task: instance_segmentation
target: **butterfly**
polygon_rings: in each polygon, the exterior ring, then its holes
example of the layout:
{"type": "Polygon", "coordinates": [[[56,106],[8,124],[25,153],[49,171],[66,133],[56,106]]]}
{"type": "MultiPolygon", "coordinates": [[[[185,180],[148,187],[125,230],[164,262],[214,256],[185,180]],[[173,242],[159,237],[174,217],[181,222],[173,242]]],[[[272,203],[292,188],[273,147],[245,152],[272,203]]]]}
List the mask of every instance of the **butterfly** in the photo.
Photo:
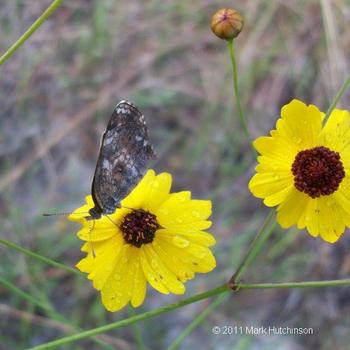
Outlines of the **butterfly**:
{"type": "Polygon", "coordinates": [[[116,209],[120,207],[121,200],[127,196],[139,182],[145,173],[151,160],[156,158],[154,151],[149,139],[148,132],[144,116],[137,107],[130,102],[122,100],[116,106],[111,116],[106,129],[103,135],[92,184],[91,192],[94,205],[89,211],[88,221],[98,219],[102,216],[114,213],[116,209]]]}

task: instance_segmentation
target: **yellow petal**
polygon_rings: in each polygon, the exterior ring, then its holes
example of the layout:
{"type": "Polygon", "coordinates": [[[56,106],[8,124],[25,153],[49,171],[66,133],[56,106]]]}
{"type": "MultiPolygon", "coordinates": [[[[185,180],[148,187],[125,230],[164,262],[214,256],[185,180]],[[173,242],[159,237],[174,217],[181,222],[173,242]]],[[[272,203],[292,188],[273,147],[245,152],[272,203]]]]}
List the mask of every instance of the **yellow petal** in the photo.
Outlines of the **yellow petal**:
{"type": "Polygon", "coordinates": [[[214,245],[216,242],[215,238],[210,234],[209,233],[198,230],[188,229],[180,229],[168,228],[166,229],[161,229],[157,230],[156,235],[165,235],[169,237],[182,236],[187,240],[191,242],[206,246],[208,247],[214,245]]]}
{"type": "Polygon", "coordinates": [[[157,211],[156,214],[159,224],[163,227],[172,227],[177,225],[181,225],[189,223],[199,222],[207,219],[211,214],[211,201],[205,200],[192,200],[187,202],[181,203],[171,200],[166,200],[160,207],[157,211]]]}
{"type": "Polygon", "coordinates": [[[90,227],[86,225],[81,228],[77,233],[77,235],[81,240],[93,242],[102,241],[110,238],[116,235],[121,235],[119,228],[112,226],[111,224],[107,225],[96,225],[96,220],[95,223],[91,220],[91,227],[90,227]]]}
{"type": "Polygon", "coordinates": [[[182,242],[177,238],[173,238],[164,236],[160,236],[158,242],[164,246],[166,246],[166,250],[171,254],[177,257],[184,263],[191,267],[192,270],[196,272],[201,272],[203,273],[208,272],[214,269],[216,265],[215,259],[210,249],[190,242],[187,246],[184,246],[183,241],[182,242]]]}
{"type": "MultiPolygon", "coordinates": [[[[298,148],[289,142],[290,140],[280,136],[279,130],[275,130],[271,132],[273,136],[265,136],[257,138],[253,143],[254,148],[264,157],[259,157],[259,163],[263,159],[269,160],[273,162],[284,170],[288,170],[290,165],[293,161],[297,152],[298,148]]],[[[282,122],[283,124],[283,120],[278,120],[277,126],[282,122]]]]}
{"type": "Polygon", "coordinates": [[[191,265],[186,264],[182,261],[176,256],[168,251],[168,243],[164,243],[164,242],[156,238],[152,243],[153,248],[157,254],[167,267],[170,270],[183,282],[193,278],[194,276],[194,272],[191,265]]]}
{"type": "Polygon", "coordinates": [[[334,196],[330,195],[331,196],[322,196],[318,198],[311,200],[310,204],[307,208],[308,213],[307,214],[306,226],[308,231],[311,235],[315,237],[320,235],[322,239],[330,243],[334,243],[341,236],[345,229],[344,216],[344,212],[337,202],[334,196]]]}
{"type": "Polygon", "coordinates": [[[89,279],[93,280],[93,285],[96,290],[101,290],[107,282],[106,282],[114,270],[116,265],[118,265],[118,261],[121,259],[121,255],[124,245],[124,241],[118,237],[113,237],[115,238],[111,239],[107,247],[100,253],[96,253],[95,262],[93,268],[88,276],[89,279]]]}
{"type": "Polygon", "coordinates": [[[145,299],[147,286],[145,277],[142,268],[140,264],[140,252],[139,248],[134,248],[133,247],[135,256],[134,258],[137,262],[136,261],[137,266],[135,266],[135,269],[133,277],[132,294],[131,299],[131,303],[133,307],[137,307],[141,305],[145,299]]]}
{"type": "Polygon", "coordinates": [[[320,236],[326,241],[330,243],[334,243],[338,240],[345,230],[344,222],[342,217],[342,213],[341,209],[335,199],[331,194],[330,196],[323,196],[318,199],[320,213],[319,211],[320,229],[320,236]]]}
{"type": "Polygon", "coordinates": [[[128,245],[124,245],[120,253],[120,257],[117,263],[113,267],[113,269],[103,286],[101,292],[102,302],[106,309],[112,312],[117,311],[124,307],[128,302],[131,298],[131,292],[129,288],[130,284],[130,277],[128,273],[129,263],[128,249],[128,245]]]}
{"type": "Polygon", "coordinates": [[[341,152],[346,147],[350,145],[350,116],[348,111],[344,110],[335,109],[331,114],[324,127],[320,135],[320,144],[325,146],[335,151],[341,152]]]}
{"type": "Polygon", "coordinates": [[[162,173],[157,175],[155,179],[149,184],[149,189],[147,201],[143,202],[143,208],[151,212],[156,212],[160,205],[168,198],[172,182],[172,176],[168,173],[162,173]]]}
{"type": "Polygon", "coordinates": [[[280,204],[277,210],[277,222],[284,228],[288,228],[297,223],[303,214],[305,209],[308,204],[308,201],[312,199],[307,195],[293,188],[284,202],[280,204]]]}
{"type": "Polygon", "coordinates": [[[142,247],[143,251],[147,257],[148,262],[155,273],[162,282],[171,293],[178,294],[182,294],[185,292],[185,288],[183,284],[171,270],[169,270],[160,258],[155,252],[151,244],[147,244],[142,247]]]}
{"type": "Polygon", "coordinates": [[[307,106],[303,102],[294,99],[288,104],[282,107],[281,114],[282,120],[286,123],[281,123],[280,128],[278,128],[282,136],[289,140],[291,144],[293,144],[300,150],[311,148],[317,146],[318,138],[322,125],[322,120],[324,115],[316,106],[312,105],[307,106]]]}
{"type": "Polygon", "coordinates": [[[140,248],[140,258],[141,266],[143,270],[146,280],[150,283],[153,288],[164,294],[169,294],[169,290],[168,290],[157,272],[158,271],[154,271],[149,262],[146,254],[144,250],[145,245],[140,248]]]}
{"type": "Polygon", "coordinates": [[[150,184],[154,181],[156,176],[154,171],[150,169],[147,172],[140,182],[126,198],[121,201],[121,205],[130,208],[134,209],[138,209],[141,208],[143,203],[147,202],[148,198],[148,194],[150,189],[150,184]]]}
{"type": "Polygon", "coordinates": [[[337,191],[333,194],[336,200],[342,207],[346,213],[350,214],[350,177],[346,175],[340,184],[340,185],[337,191]]]}
{"type": "Polygon", "coordinates": [[[82,272],[88,273],[93,269],[94,265],[94,258],[90,255],[80,260],[76,265],[77,268],[82,272]]]}
{"type": "Polygon", "coordinates": [[[259,198],[268,198],[264,201],[265,205],[274,206],[284,201],[294,186],[293,183],[293,178],[290,173],[286,173],[284,177],[276,174],[268,173],[258,173],[253,176],[248,185],[249,189],[253,195],[259,198]]]}
{"type": "Polygon", "coordinates": [[[340,154],[341,161],[344,167],[345,171],[345,172],[347,175],[350,174],[350,145],[347,145],[339,152],[340,154]]]}

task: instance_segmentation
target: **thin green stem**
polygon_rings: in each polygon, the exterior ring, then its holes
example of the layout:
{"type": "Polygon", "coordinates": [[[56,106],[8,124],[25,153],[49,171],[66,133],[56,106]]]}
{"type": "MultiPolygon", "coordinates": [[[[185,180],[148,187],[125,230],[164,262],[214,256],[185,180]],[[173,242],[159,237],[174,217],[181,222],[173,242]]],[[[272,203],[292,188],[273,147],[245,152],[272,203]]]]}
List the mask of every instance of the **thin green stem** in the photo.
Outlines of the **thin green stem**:
{"type": "MultiPolygon", "coordinates": [[[[26,350],[40,350],[49,349],[83,339],[105,332],[115,329],[121,328],[139,321],[145,320],[182,307],[217,295],[229,292],[230,290],[226,284],[183,300],[176,303],[172,304],[137,315],[103,326],[92,329],[70,336],[69,336],[28,349],[26,350]]],[[[294,288],[302,288],[311,287],[315,288],[322,287],[329,287],[350,286],[350,279],[343,280],[333,280],[319,281],[297,282],[273,283],[249,284],[242,284],[238,285],[238,289],[253,289],[294,288]]]]}
{"type": "Polygon", "coordinates": [[[10,241],[4,239],[0,239],[0,244],[2,244],[8,247],[16,250],[39,261],[43,262],[49,265],[62,269],[80,276],[85,276],[77,270],[73,268],[50,259],[24,248],[10,241]]]}
{"type": "Polygon", "coordinates": [[[99,327],[86,331],[70,336],[69,336],[50,342],[31,348],[29,350],[36,350],[49,349],[79,340],[93,336],[97,334],[120,328],[134,323],[139,321],[148,319],[159,315],[182,307],[208,298],[210,297],[230,291],[226,284],[210,290],[206,292],[198,294],[189,298],[180,301],[176,303],[170,304],[160,308],[148,311],[144,313],[130,317],[126,319],[119,321],[103,326],[99,327]]]}
{"type": "Polygon", "coordinates": [[[54,0],[51,4],[42,14],[28,29],[6,52],[0,57],[0,66],[4,63],[16,52],[19,47],[23,45],[28,38],[43,24],[47,19],[61,4],[63,0],[54,0]]]}
{"type": "Polygon", "coordinates": [[[240,121],[244,131],[248,140],[250,140],[250,136],[246,120],[241,104],[240,93],[239,94],[238,80],[237,65],[235,55],[234,39],[230,39],[232,40],[228,40],[228,47],[232,66],[233,82],[233,87],[237,106],[239,114],[240,121]]]}
{"type": "Polygon", "coordinates": [[[202,322],[213,312],[215,308],[219,306],[225,300],[227,296],[227,294],[222,294],[217,297],[214,300],[210,305],[197,316],[194,319],[179,335],[177,335],[175,340],[168,346],[166,350],[176,350],[186,337],[202,322]]]}
{"type": "MultiPolygon", "coordinates": [[[[133,326],[133,330],[134,336],[135,339],[138,347],[138,350],[145,350],[146,348],[146,346],[143,340],[143,339],[140,327],[139,326],[137,323],[135,323],[131,326],[133,326]]],[[[129,307],[129,316],[135,316],[136,314],[135,309],[130,306],[129,307]]]]}
{"type": "Polygon", "coordinates": [[[314,281],[296,282],[274,283],[268,283],[248,284],[244,284],[238,285],[239,289],[273,289],[280,288],[284,289],[303,288],[310,288],[329,287],[350,286],[350,279],[345,279],[341,280],[336,280],[314,281]]]}
{"type": "MultiPolygon", "coordinates": [[[[81,329],[72,324],[60,314],[57,313],[49,304],[45,304],[42,302],[36,299],[29,294],[23,291],[11,283],[0,276],[0,284],[4,285],[7,288],[15,294],[41,309],[49,316],[55,319],[55,321],[68,326],[71,327],[72,332],[76,332],[81,331],[81,329]]],[[[95,337],[91,338],[97,343],[102,346],[106,349],[114,349],[109,344],[102,340],[95,337]]]]}
{"type": "Polygon", "coordinates": [[[243,259],[239,266],[229,281],[229,285],[233,287],[238,283],[242,275],[246,269],[255,258],[262,248],[264,244],[273,231],[277,223],[274,220],[275,216],[274,214],[274,210],[270,210],[270,211],[263,224],[261,228],[255,237],[251,244],[249,249],[243,259]]]}
{"type": "Polygon", "coordinates": [[[346,91],[348,88],[350,84],[350,75],[349,75],[340,88],[337,93],[330,106],[327,111],[325,116],[324,121],[325,122],[327,121],[330,115],[336,106],[340,99],[346,91]]]}
{"type": "Polygon", "coordinates": [[[4,285],[7,288],[15,294],[16,294],[30,303],[37,306],[42,309],[46,311],[50,311],[51,310],[49,306],[39,301],[27,293],[23,291],[17,287],[0,276],[0,284],[4,285]]]}

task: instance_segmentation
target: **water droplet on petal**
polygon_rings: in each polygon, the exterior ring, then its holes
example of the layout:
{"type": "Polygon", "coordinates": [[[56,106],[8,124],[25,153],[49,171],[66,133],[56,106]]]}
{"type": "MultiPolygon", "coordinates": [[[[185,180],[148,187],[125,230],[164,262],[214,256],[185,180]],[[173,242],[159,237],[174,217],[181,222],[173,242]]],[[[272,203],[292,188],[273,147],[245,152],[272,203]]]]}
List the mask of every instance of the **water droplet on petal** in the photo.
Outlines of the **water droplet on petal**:
{"type": "Polygon", "coordinates": [[[168,215],[169,213],[170,212],[166,209],[161,208],[159,211],[160,214],[164,215],[168,215]]]}
{"type": "Polygon", "coordinates": [[[301,139],[299,136],[293,136],[292,139],[294,143],[299,144],[300,144],[302,140],[301,139]]]}
{"type": "Polygon", "coordinates": [[[181,248],[184,248],[189,246],[189,241],[179,236],[175,236],[172,240],[173,243],[177,246],[181,248]]]}

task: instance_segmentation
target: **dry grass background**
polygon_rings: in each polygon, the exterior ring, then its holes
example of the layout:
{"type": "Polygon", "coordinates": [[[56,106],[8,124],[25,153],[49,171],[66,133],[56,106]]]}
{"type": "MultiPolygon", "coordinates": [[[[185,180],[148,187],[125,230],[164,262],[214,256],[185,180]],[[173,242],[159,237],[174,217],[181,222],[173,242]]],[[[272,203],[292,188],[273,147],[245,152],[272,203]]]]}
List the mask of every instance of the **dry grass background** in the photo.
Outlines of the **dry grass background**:
{"type": "MultiPolygon", "coordinates": [[[[218,266],[213,272],[188,283],[186,296],[211,288],[228,279],[268,211],[260,201],[250,195],[246,186],[254,167],[248,144],[239,126],[237,110],[232,108],[232,87],[229,59],[225,44],[211,34],[209,26],[210,17],[219,7],[235,7],[244,14],[246,25],[237,41],[239,76],[243,103],[253,137],[266,133],[274,124],[282,105],[296,97],[326,109],[343,79],[349,72],[350,32],[350,4],[348,0],[218,1],[151,0],[147,1],[77,0],[66,2],[0,70],[0,190],[1,236],[65,264],[74,265],[80,258],[80,242],[75,235],[78,227],[64,217],[42,218],[41,213],[47,211],[69,211],[80,205],[90,189],[100,138],[114,105],[121,99],[133,100],[143,111],[150,127],[150,133],[159,157],[154,167],[157,171],[167,171],[173,174],[174,190],[191,189],[197,198],[212,198],[214,204],[212,232],[218,240],[215,250],[218,266]]],[[[181,349],[348,349],[350,318],[349,288],[331,289],[246,291],[233,295],[204,321],[182,344],[181,349]],[[313,336],[213,336],[210,329],[216,325],[313,327],[313,336]]],[[[0,285],[0,349],[21,349],[62,336],[70,331],[68,322],[86,329],[127,317],[133,311],[127,310],[111,315],[102,308],[99,297],[88,281],[30,259],[0,246],[0,275],[52,307],[57,313],[45,313],[0,285]]],[[[350,274],[349,231],[336,245],[329,245],[302,232],[276,230],[267,247],[244,277],[245,282],[262,282],[342,278],[350,274]]],[[[140,332],[147,349],[164,349],[210,301],[204,301],[141,323],[136,327],[128,327],[110,333],[106,340],[119,349],[137,349],[135,333],[140,332]]],[[[2,0],[0,4],[0,52],[4,52],[48,5],[50,1],[24,1],[2,0]]],[[[138,313],[178,300],[178,296],[163,296],[150,289],[146,301],[138,313]]],[[[90,339],[64,347],[68,349],[102,349],[90,339]]],[[[339,105],[349,109],[350,96],[349,91],[339,105]]]]}

